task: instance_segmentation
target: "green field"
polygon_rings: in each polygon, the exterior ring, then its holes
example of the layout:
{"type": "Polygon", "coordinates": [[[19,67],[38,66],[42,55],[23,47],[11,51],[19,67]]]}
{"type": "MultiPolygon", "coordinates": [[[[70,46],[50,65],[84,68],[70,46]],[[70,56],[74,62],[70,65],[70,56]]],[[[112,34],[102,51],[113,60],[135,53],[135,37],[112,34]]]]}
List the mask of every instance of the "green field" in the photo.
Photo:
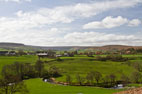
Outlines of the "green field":
{"type": "MultiPolygon", "coordinates": [[[[61,57],[62,61],[56,61],[55,59],[45,58],[40,60],[45,61],[46,61],[45,66],[46,70],[47,69],[52,66],[56,66],[57,67],[61,70],[62,76],[58,78],[56,78],[56,80],[61,81],[66,81],[66,75],[70,75],[73,79],[73,82],[76,82],[76,77],[75,79],[76,74],[80,74],[83,77],[85,77],[88,72],[93,71],[97,71],[101,72],[103,76],[113,73],[116,74],[117,78],[117,80],[119,80],[122,73],[128,76],[130,76],[132,72],[137,71],[132,67],[127,65],[126,62],[122,62],[104,61],[97,61],[96,62],[95,57],[80,56],[76,56],[74,57],[61,57]]],[[[66,86],[51,84],[43,82],[41,79],[31,79],[25,81],[31,94],[111,94],[114,92],[120,91],[121,90],[107,89],[100,88],[94,87],[89,87],[71,86],[66,86]]],[[[11,64],[15,62],[28,63],[34,64],[38,59],[38,57],[36,56],[32,56],[28,55],[30,56],[18,56],[20,57],[12,56],[0,56],[0,71],[4,65],[11,64]]],[[[133,60],[131,60],[131,62],[142,61],[142,55],[124,55],[124,57],[130,57],[128,58],[135,57],[135,59],[133,60]]],[[[138,86],[134,84],[132,84],[129,86],[138,86]]],[[[103,56],[105,56],[104,54],[103,56]]],[[[141,86],[140,84],[139,86],[141,86]]]]}
{"type": "Polygon", "coordinates": [[[83,87],[77,86],[79,87],[71,86],[66,86],[51,84],[43,82],[41,79],[30,79],[32,80],[27,80],[26,82],[27,86],[30,91],[30,94],[112,94],[112,93],[120,91],[121,90],[106,89],[101,88],[89,87],[83,87]]]}
{"type": "Polygon", "coordinates": [[[93,71],[97,71],[101,72],[103,76],[108,75],[106,74],[110,74],[112,73],[117,74],[118,80],[120,77],[120,76],[122,73],[129,76],[134,70],[135,72],[135,69],[121,62],[114,62],[110,61],[104,62],[100,61],[96,61],[89,59],[71,59],[73,60],[68,59],[68,60],[66,59],[60,62],[56,61],[52,62],[46,64],[47,67],[51,66],[55,66],[61,69],[61,71],[63,74],[63,76],[59,78],[56,79],[60,81],[65,81],[65,75],[69,74],[70,75],[75,79],[76,74],[80,74],[81,76],[85,77],[88,72],[93,71]]]}
{"type": "Polygon", "coordinates": [[[0,56],[0,71],[4,65],[11,64],[15,62],[29,63],[34,63],[38,60],[37,56],[0,56]]]}

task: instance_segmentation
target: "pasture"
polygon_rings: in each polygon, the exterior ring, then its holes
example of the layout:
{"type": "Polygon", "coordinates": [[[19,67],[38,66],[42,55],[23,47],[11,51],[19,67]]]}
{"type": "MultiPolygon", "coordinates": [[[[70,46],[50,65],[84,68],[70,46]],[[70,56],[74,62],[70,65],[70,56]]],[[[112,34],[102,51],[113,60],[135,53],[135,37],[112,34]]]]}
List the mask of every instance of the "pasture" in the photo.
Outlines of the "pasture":
{"type": "Polygon", "coordinates": [[[79,74],[84,77],[86,77],[86,74],[89,72],[94,71],[98,71],[104,76],[108,74],[115,73],[113,74],[118,74],[116,75],[118,79],[119,79],[122,73],[128,76],[130,76],[133,71],[134,73],[135,69],[125,64],[126,63],[119,62],[105,61],[107,62],[99,61],[95,61],[92,59],[82,59],[78,58],[80,59],[65,59],[62,61],[56,61],[50,62],[44,65],[48,67],[51,66],[55,66],[59,68],[63,74],[63,76],[56,79],[60,81],[65,81],[66,79],[66,75],[70,75],[74,80],[76,78],[74,77],[78,74],[79,74]]]}
{"type": "Polygon", "coordinates": [[[30,94],[112,94],[112,93],[120,91],[121,90],[107,89],[100,88],[94,87],[89,87],[73,86],[66,86],[51,84],[43,82],[42,79],[31,79],[26,81],[25,81],[30,92],[30,94]]]}
{"type": "MultiPolygon", "coordinates": [[[[55,79],[58,81],[66,82],[66,75],[70,75],[72,78],[74,83],[75,81],[76,83],[76,74],[80,74],[81,76],[85,78],[87,73],[91,71],[99,71],[102,75],[103,76],[113,73],[116,74],[117,78],[117,80],[119,80],[122,73],[128,76],[130,76],[132,72],[136,71],[136,69],[130,66],[125,62],[104,61],[97,61],[96,62],[95,57],[88,57],[84,55],[77,55],[79,56],[69,57],[63,57],[59,58],[63,61],[57,61],[56,59],[46,58],[40,59],[47,62],[43,65],[45,65],[45,69],[47,69],[52,66],[55,66],[61,70],[62,76],[55,79]]],[[[67,86],[51,84],[43,82],[40,78],[36,78],[38,79],[33,79],[25,80],[25,81],[30,92],[30,94],[111,94],[121,90],[107,89],[100,88],[94,87],[90,87],[72,86],[67,86]]],[[[4,65],[11,64],[15,62],[28,63],[30,63],[34,65],[38,58],[37,56],[28,55],[26,56],[0,56],[0,71],[4,65]]],[[[133,58],[131,57],[136,58],[133,60],[129,60],[132,62],[138,62],[142,61],[142,55],[123,55],[124,57],[133,58]]],[[[133,84],[130,85],[133,86],[133,84]]],[[[103,56],[105,56],[104,54],[103,56]]]]}

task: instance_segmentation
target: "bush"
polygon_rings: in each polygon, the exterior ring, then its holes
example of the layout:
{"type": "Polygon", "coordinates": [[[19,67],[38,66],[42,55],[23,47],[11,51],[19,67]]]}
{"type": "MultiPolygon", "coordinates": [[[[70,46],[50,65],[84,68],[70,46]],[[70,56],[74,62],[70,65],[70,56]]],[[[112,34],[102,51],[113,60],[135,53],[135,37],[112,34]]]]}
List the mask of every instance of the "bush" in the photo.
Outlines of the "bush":
{"type": "Polygon", "coordinates": [[[108,60],[120,62],[129,60],[127,59],[129,58],[123,58],[122,55],[118,55],[110,54],[112,55],[108,55],[105,57],[97,56],[96,59],[100,61],[104,61],[108,60]]]}
{"type": "Polygon", "coordinates": [[[51,66],[48,71],[48,72],[51,78],[52,77],[60,77],[61,75],[60,69],[55,66],[51,66]]]}

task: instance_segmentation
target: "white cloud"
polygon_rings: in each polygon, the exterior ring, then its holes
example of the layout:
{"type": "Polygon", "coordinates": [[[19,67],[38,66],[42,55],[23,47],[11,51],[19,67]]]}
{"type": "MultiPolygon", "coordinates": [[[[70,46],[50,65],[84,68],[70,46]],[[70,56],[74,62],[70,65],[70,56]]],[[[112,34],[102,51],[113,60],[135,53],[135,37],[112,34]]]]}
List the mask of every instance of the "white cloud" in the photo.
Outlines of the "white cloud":
{"type": "Polygon", "coordinates": [[[30,0],[0,0],[0,2],[17,2],[18,3],[23,1],[30,2],[32,1],[30,0]]]}
{"type": "Polygon", "coordinates": [[[128,26],[137,26],[141,24],[141,21],[138,19],[134,19],[130,21],[129,20],[128,26]]]}
{"type": "Polygon", "coordinates": [[[117,44],[124,45],[141,45],[141,41],[142,39],[139,37],[134,36],[136,35],[125,35],[111,34],[96,32],[75,32],[71,33],[68,33],[63,37],[54,38],[52,41],[52,44],[48,43],[48,45],[55,46],[65,46],[63,45],[72,46],[95,46],[110,45],[117,45],[115,44],[119,45],[117,44]]]}
{"type": "MultiPolygon", "coordinates": [[[[79,3],[74,5],[66,6],[61,6],[53,8],[42,8],[36,11],[27,12],[23,12],[19,11],[17,14],[18,18],[20,18],[28,21],[31,20],[29,21],[34,20],[36,20],[36,23],[42,23],[42,22],[47,24],[51,24],[59,22],[64,23],[70,23],[75,20],[78,19],[86,17],[89,17],[94,16],[104,11],[106,11],[112,9],[123,8],[127,8],[132,7],[140,3],[142,3],[142,1],[140,0],[117,0],[113,1],[107,1],[91,3],[79,3]]],[[[17,1],[22,1],[20,0],[14,0],[17,1]]],[[[27,0],[29,1],[31,0],[27,0]]]]}
{"type": "Polygon", "coordinates": [[[130,40],[132,42],[138,39],[139,38],[135,38],[137,37],[133,35],[122,35],[114,34],[110,34],[95,32],[75,32],[73,33],[72,33],[65,35],[64,40],[66,41],[64,42],[68,44],[66,45],[84,45],[88,46],[92,45],[90,46],[95,45],[100,45],[115,44],[129,44],[130,40]]]}
{"type": "MultiPolygon", "coordinates": [[[[52,8],[45,8],[39,9],[35,11],[26,12],[20,11],[16,13],[15,17],[0,17],[0,41],[3,42],[18,42],[27,44],[32,45],[60,45],[94,45],[104,43],[105,43],[106,40],[108,44],[116,40],[123,43],[122,40],[135,40],[135,36],[131,35],[130,36],[122,35],[109,34],[92,32],[86,32],[82,33],[78,32],[71,33],[73,34],[66,32],[69,30],[58,28],[51,28],[47,29],[48,24],[49,25],[56,26],[56,24],[61,23],[70,23],[75,20],[78,19],[94,16],[100,13],[111,9],[122,8],[127,8],[132,7],[142,2],[141,0],[117,0],[113,1],[109,1],[90,3],[83,3],[67,6],[63,6],[52,8]],[[43,27],[47,27],[44,30],[43,27]],[[114,37],[113,41],[112,37],[114,37]]],[[[104,21],[106,27],[109,28],[124,24],[127,20],[126,19],[121,17],[117,17],[117,21],[115,21],[115,18],[107,17],[104,21]],[[107,24],[108,20],[111,20],[112,22],[111,24],[107,24]]],[[[17,2],[26,1],[28,0],[5,0],[8,1],[13,1],[17,2]]],[[[102,24],[98,23],[97,22],[98,27],[102,26],[102,24]]]]}
{"type": "Polygon", "coordinates": [[[13,42],[24,43],[30,45],[48,46],[82,46],[90,46],[107,45],[115,44],[128,45],[133,45],[133,44],[137,45],[141,45],[141,43],[142,39],[140,37],[133,35],[110,34],[97,32],[74,32],[72,33],[66,32],[65,33],[66,29],[56,28],[51,28],[45,31],[31,30],[30,29],[30,34],[29,31],[21,31],[9,32],[7,31],[0,34],[0,42],[13,42]]]}
{"type": "Polygon", "coordinates": [[[36,13],[39,13],[45,16],[48,16],[50,19],[58,21],[63,22],[69,23],[75,20],[76,19],[77,19],[85,17],[89,17],[94,16],[102,12],[113,9],[122,8],[127,8],[132,7],[140,3],[142,3],[142,1],[140,0],[116,0],[112,1],[105,1],[101,2],[89,3],[80,3],[73,5],[68,6],[64,6],[56,7],[52,9],[47,8],[43,9],[41,9],[36,13]]]}
{"type": "Polygon", "coordinates": [[[120,26],[127,23],[129,21],[127,19],[120,16],[119,16],[115,18],[114,18],[110,16],[107,17],[103,19],[103,20],[99,22],[99,21],[90,22],[90,23],[84,25],[83,28],[84,29],[93,29],[106,28],[112,28],[120,26]]]}
{"type": "MultiPolygon", "coordinates": [[[[90,17],[102,12],[105,11],[112,9],[119,8],[123,8],[132,7],[136,5],[137,4],[142,3],[142,1],[140,0],[132,0],[128,2],[127,1],[129,0],[117,0],[113,1],[106,1],[102,2],[88,3],[81,3],[73,5],[67,6],[63,6],[52,8],[45,8],[39,9],[36,11],[26,12],[20,11],[16,13],[16,17],[0,17],[0,28],[3,29],[8,29],[12,28],[13,30],[26,29],[31,28],[40,27],[44,25],[50,24],[61,23],[70,23],[75,20],[78,19],[85,17],[90,17]]],[[[111,26],[107,25],[108,28],[114,27],[115,26],[111,26]]],[[[98,23],[94,23],[99,26],[102,24],[98,23]]],[[[23,1],[21,0],[13,0],[19,2],[19,1],[23,1]]],[[[123,20],[120,16],[118,19],[122,20],[123,20]]],[[[108,20],[112,18],[109,18],[105,20],[108,20]]],[[[118,24],[116,23],[115,23],[116,25],[118,24]]],[[[8,1],[10,0],[6,0],[8,1]]],[[[29,1],[31,0],[27,0],[29,1]]],[[[118,23],[119,25],[119,22],[118,23]]]]}
{"type": "Polygon", "coordinates": [[[28,30],[13,31],[9,30],[10,31],[6,30],[8,31],[1,31],[0,29],[0,42],[13,42],[22,43],[30,45],[51,45],[57,37],[58,38],[60,37],[66,32],[64,31],[68,29],[65,28],[50,28],[46,30],[28,29],[30,30],[26,31],[28,30]]]}
{"type": "Polygon", "coordinates": [[[83,29],[95,29],[110,28],[118,27],[125,24],[127,24],[129,26],[137,26],[141,24],[141,21],[139,19],[135,19],[129,20],[126,18],[124,18],[120,16],[116,17],[108,16],[109,17],[105,17],[102,21],[98,21],[90,22],[84,25],[83,24],[83,29]]]}

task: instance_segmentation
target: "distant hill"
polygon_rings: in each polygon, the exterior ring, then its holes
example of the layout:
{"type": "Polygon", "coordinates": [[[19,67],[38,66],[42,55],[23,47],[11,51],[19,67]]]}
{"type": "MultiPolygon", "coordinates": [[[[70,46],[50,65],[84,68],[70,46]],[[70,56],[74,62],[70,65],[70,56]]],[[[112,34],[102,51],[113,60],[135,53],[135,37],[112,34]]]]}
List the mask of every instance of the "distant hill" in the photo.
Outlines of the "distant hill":
{"type": "Polygon", "coordinates": [[[1,49],[0,50],[28,50],[26,51],[30,50],[28,51],[33,50],[40,50],[33,47],[19,43],[8,43],[2,42],[1,44],[0,42],[0,47],[1,49]]]}
{"type": "Polygon", "coordinates": [[[4,43],[0,43],[0,48],[8,50],[25,50],[29,51],[44,50],[50,50],[48,49],[53,50],[102,50],[106,51],[111,50],[119,50],[126,49],[130,48],[139,49],[141,48],[142,50],[142,46],[134,46],[120,45],[113,45],[99,46],[54,46],[50,47],[46,46],[48,47],[44,46],[36,46],[26,45],[19,43],[6,43],[2,42],[4,43]]]}
{"type": "Polygon", "coordinates": [[[25,46],[24,44],[18,43],[6,43],[2,42],[4,43],[0,43],[0,47],[14,47],[25,46]]]}
{"type": "Polygon", "coordinates": [[[120,50],[132,48],[137,49],[141,49],[142,47],[142,46],[132,46],[120,45],[108,45],[100,47],[97,49],[104,50],[116,50],[114,49],[120,50]]]}

